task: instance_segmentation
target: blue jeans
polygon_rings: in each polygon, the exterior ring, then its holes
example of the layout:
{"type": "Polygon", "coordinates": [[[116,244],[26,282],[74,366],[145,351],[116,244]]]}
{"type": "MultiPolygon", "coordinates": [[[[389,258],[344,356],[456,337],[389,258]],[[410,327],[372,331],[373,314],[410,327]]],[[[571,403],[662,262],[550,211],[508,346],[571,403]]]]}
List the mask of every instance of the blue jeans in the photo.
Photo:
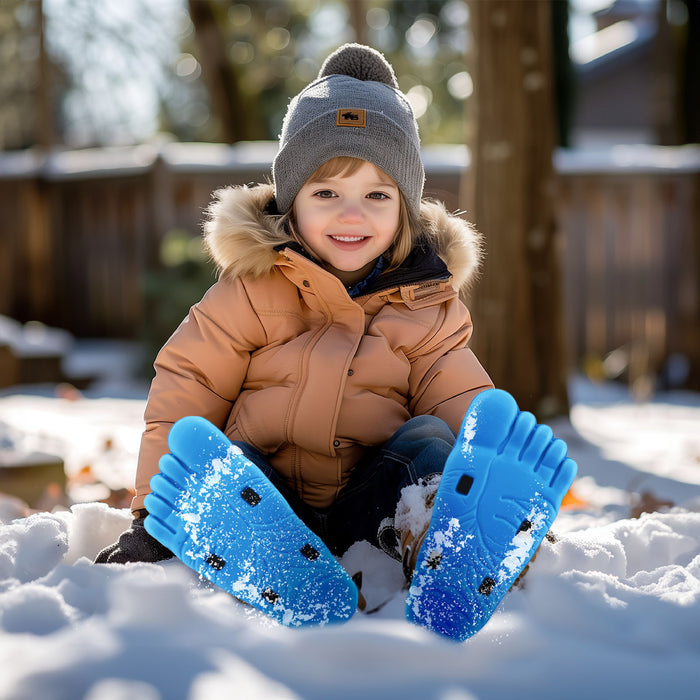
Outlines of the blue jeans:
{"type": "Polygon", "coordinates": [[[393,519],[402,489],[432,475],[441,473],[455,440],[455,434],[445,422],[433,416],[424,415],[411,418],[383,445],[369,449],[364,457],[355,465],[348,482],[330,507],[323,509],[312,508],[301,500],[269,463],[265,456],[247,443],[236,442],[246,456],[260,468],[285,498],[299,518],[320,537],[335,555],[342,555],[354,542],[366,540],[375,546],[381,546],[378,540],[379,527],[386,518],[393,519]]]}

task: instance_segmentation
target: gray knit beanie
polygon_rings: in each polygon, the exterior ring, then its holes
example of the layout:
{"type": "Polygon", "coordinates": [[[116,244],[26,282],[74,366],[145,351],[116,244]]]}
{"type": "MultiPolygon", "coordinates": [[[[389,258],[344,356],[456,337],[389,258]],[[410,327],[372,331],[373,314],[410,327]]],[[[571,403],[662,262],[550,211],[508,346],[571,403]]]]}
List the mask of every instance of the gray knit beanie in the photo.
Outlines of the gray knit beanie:
{"type": "Polygon", "coordinates": [[[399,87],[392,67],[377,50],[357,44],[345,44],[326,59],[316,79],[291,100],[282,128],[278,152],[272,167],[276,201],[280,213],[286,213],[291,207],[295,197],[309,176],[322,164],[334,157],[349,156],[369,161],[392,177],[406,198],[407,204],[414,214],[419,212],[424,180],[424,171],[420,156],[420,143],[416,121],[409,103],[399,87]]]}

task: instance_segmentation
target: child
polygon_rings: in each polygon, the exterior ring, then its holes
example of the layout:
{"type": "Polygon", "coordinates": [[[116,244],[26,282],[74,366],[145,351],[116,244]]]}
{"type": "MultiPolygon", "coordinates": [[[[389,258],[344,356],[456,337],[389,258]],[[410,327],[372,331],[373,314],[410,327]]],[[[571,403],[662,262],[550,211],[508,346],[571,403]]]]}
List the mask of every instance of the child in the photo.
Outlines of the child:
{"type": "Polygon", "coordinates": [[[204,237],[221,276],[160,351],[145,414],[146,426],[139,457],[131,528],[99,555],[96,562],[158,561],[173,555],[235,595],[291,626],[345,620],[356,610],[357,590],[335,559],[357,541],[366,540],[402,561],[409,581],[408,619],[460,640],[480,629],[532,556],[554,518],[575,469],[563,444],[493,385],[468,346],[472,325],[458,292],[473,280],[480,254],[479,238],[468,223],[422,197],[424,177],[416,120],[388,62],[374,49],[349,43],[327,58],[317,79],[290,102],[272,171],[274,185],[220,189],[210,209],[204,237]]]}

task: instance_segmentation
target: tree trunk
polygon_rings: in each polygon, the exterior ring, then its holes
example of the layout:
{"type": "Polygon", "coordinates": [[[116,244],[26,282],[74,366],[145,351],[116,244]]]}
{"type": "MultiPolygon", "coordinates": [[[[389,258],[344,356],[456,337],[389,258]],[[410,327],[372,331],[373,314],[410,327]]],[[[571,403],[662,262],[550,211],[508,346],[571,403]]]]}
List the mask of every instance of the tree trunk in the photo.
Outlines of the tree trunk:
{"type": "Polygon", "coordinates": [[[39,0],[37,7],[37,13],[39,48],[39,76],[37,94],[37,112],[36,117],[37,121],[35,143],[43,149],[50,150],[55,144],[55,135],[53,123],[53,103],[51,97],[51,82],[50,77],[51,65],[46,46],[46,21],[43,0],[39,0]]]}
{"type": "Polygon", "coordinates": [[[189,0],[189,14],[194,27],[203,77],[210,93],[213,109],[221,124],[221,141],[231,143],[243,140],[253,140],[263,138],[262,120],[257,112],[254,102],[242,96],[239,89],[239,81],[233,66],[227,56],[226,42],[212,3],[208,0],[189,0]]]}
{"type": "Polygon", "coordinates": [[[464,190],[468,214],[485,237],[486,261],[470,302],[476,329],[472,347],[497,385],[513,394],[521,408],[548,417],[568,410],[557,231],[555,216],[555,176],[551,159],[556,138],[552,88],[550,1],[542,0],[490,0],[486,2],[475,0],[469,5],[476,55],[474,71],[476,114],[475,140],[471,145],[472,161],[464,190]]]}
{"type": "Polygon", "coordinates": [[[354,30],[355,36],[356,43],[367,44],[367,28],[365,0],[348,0],[347,4],[350,16],[350,23],[354,30]]]}

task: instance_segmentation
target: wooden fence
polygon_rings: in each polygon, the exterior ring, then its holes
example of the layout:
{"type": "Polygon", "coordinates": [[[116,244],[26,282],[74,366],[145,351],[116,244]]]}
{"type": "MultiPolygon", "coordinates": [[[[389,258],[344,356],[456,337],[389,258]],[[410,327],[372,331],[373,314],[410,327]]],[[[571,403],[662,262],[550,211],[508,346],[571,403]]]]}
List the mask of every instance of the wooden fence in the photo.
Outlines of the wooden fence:
{"type": "Polygon", "coordinates": [[[690,365],[693,383],[698,385],[700,365],[700,150],[696,147],[672,148],[644,148],[618,147],[596,159],[564,152],[558,157],[559,186],[559,217],[563,248],[562,267],[564,278],[566,322],[571,350],[574,360],[599,359],[619,349],[618,364],[632,364],[631,374],[639,376],[655,372],[673,355],[682,356],[690,365]]]}
{"type": "MultiPolygon", "coordinates": [[[[198,234],[204,209],[215,187],[265,180],[275,148],[273,142],[227,146],[211,144],[179,144],[57,153],[44,158],[34,153],[0,153],[0,313],[22,321],[37,320],[69,330],[80,337],[134,337],[146,320],[142,288],[144,272],[158,268],[159,242],[168,231],[179,228],[198,234]]],[[[648,362],[657,367],[672,353],[682,353],[696,367],[700,359],[700,148],[616,148],[596,157],[564,151],[555,159],[559,176],[559,210],[567,329],[573,362],[602,357],[618,347],[641,348],[648,362]]],[[[459,183],[467,160],[464,148],[426,148],[427,193],[444,199],[450,208],[456,208],[459,183]]]]}

